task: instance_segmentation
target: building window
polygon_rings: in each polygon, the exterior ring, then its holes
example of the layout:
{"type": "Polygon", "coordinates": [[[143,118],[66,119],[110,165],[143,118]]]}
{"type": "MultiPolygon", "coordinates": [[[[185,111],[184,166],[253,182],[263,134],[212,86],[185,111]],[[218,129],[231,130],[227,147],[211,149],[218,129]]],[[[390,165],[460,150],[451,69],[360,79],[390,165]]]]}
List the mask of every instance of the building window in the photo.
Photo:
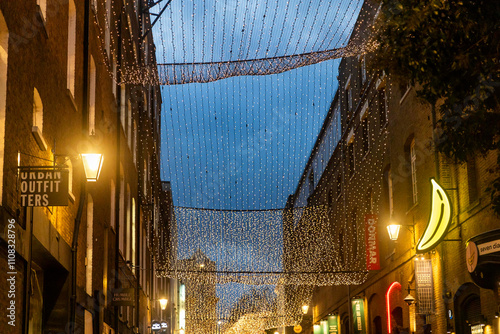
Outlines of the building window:
{"type": "Polygon", "coordinates": [[[93,253],[93,200],[91,194],[88,194],[87,203],[87,234],[86,241],[87,239],[86,246],[87,246],[86,251],[86,291],[88,295],[92,295],[92,275],[93,253]]]}
{"type": "Polygon", "coordinates": [[[145,159],[143,162],[143,191],[144,195],[147,195],[146,191],[147,187],[147,163],[145,159]]]}
{"type": "Polygon", "coordinates": [[[67,88],[70,92],[74,99],[75,93],[75,69],[76,47],[76,10],[74,0],[69,0],[68,17],[68,40],[67,71],[67,88]]]}
{"type": "Polygon", "coordinates": [[[348,114],[350,112],[351,112],[353,105],[353,98],[351,84],[351,78],[349,75],[345,89],[345,97],[348,111],[347,109],[348,114]]]}
{"type": "Polygon", "coordinates": [[[370,140],[369,127],[368,118],[365,113],[365,117],[364,117],[361,122],[362,132],[362,140],[363,154],[365,154],[369,151],[370,145],[370,140]]]}
{"type": "Polygon", "coordinates": [[[348,164],[349,174],[351,177],[354,173],[355,167],[354,142],[352,142],[348,144],[347,149],[347,154],[348,164]]]}
{"type": "Polygon", "coordinates": [[[466,165],[467,169],[468,190],[469,200],[469,204],[472,204],[474,202],[478,199],[478,191],[477,176],[476,161],[475,157],[470,157],[467,161],[466,165]]]}
{"type": "Polygon", "coordinates": [[[410,162],[411,180],[412,200],[412,204],[416,204],[418,199],[417,188],[416,164],[416,156],[415,139],[413,138],[410,144],[410,162]]]}
{"type": "Polygon", "coordinates": [[[92,56],[90,56],[90,74],[89,97],[89,112],[88,125],[89,135],[95,135],[95,120],[96,98],[96,68],[94,60],[92,56]]]}
{"type": "Polygon", "coordinates": [[[336,187],[337,191],[336,196],[337,194],[337,199],[341,196],[342,192],[342,177],[340,173],[339,173],[337,177],[337,183],[336,187]]]}
{"type": "MultiPolygon", "coordinates": [[[[8,57],[8,50],[9,32],[5,21],[1,11],[0,12],[0,180],[3,180],[5,133],[6,97],[7,79],[8,57]]],[[[2,205],[3,186],[3,182],[0,182],[0,205],[2,205]]]]}
{"type": "Polygon", "coordinates": [[[123,130],[125,131],[126,111],[126,89],[125,85],[122,84],[121,86],[120,105],[121,110],[120,111],[120,119],[123,130]]]}
{"type": "Polygon", "coordinates": [[[367,80],[366,64],[365,57],[366,56],[360,56],[359,61],[359,67],[361,84],[364,85],[367,80]]]}
{"type": "Polygon", "coordinates": [[[105,0],[106,2],[106,14],[105,16],[106,20],[105,25],[106,23],[105,38],[105,49],[107,53],[109,60],[110,52],[110,41],[111,21],[111,4],[112,0],[105,0]]]}
{"type": "Polygon", "coordinates": [[[386,124],[388,119],[387,114],[387,105],[386,92],[385,88],[380,88],[377,93],[378,97],[378,107],[380,123],[381,128],[386,124]]]}
{"type": "Polygon", "coordinates": [[[41,98],[37,89],[35,87],[34,91],[33,102],[33,127],[37,127],[40,131],[42,134],[43,132],[43,104],[41,98]]]}
{"type": "Polygon", "coordinates": [[[111,179],[110,186],[110,225],[113,229],[115,228],[116,218],[116,188],[115,183],[113,179],[111,179]]]}

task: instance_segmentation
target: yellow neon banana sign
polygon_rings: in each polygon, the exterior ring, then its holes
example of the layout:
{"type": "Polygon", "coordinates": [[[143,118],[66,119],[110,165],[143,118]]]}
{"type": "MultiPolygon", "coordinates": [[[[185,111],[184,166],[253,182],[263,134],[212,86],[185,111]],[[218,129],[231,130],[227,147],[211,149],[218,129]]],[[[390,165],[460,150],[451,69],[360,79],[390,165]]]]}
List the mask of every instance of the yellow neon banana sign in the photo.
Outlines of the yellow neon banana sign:
{"type": "Polygon", "coordinates": [[[428,251],[435,247],[445,236],[450,225],[452,214],[451,202],[449,197],[442,187],[436,182],[434,178],[431,178],[430,181],[432,186],[431,193],[431,212],[427,226],[422,236],[417,244],[417,252],[423,253],[428,251]]]}

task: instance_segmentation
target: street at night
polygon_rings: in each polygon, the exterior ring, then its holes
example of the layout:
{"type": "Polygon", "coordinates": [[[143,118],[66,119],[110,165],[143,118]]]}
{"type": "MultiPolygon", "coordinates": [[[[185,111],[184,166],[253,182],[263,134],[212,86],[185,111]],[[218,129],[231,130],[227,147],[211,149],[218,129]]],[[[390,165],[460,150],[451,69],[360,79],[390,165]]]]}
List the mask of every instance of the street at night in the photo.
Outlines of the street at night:
{"type": "Polygon", "coordinates": [[[0,334],[500,334],[500,1],[491,0],[213,0],[0,0],[0,334]]]}

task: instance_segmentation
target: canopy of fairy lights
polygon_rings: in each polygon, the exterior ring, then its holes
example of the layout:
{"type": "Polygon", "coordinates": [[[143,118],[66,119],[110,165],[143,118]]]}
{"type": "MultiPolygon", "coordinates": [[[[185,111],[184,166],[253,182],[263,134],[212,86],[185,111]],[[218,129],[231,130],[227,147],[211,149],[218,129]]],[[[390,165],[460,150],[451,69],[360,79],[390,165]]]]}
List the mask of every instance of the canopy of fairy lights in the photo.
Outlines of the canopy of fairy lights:
{"type": "MultiPolygon", "coordinates": [[[[294,193],[336,91],[339,58],[362,54],[373,48],[370,43],[352,37],[356,22],[365,6],[375,6],[361,0],[240,0],[192,1],[164,0],[148,2],[149,20],[156,21],[151,34],[146,35],[139,50],[148,53],[148,40],[154,37],[155,49],[143,62],[130,61],[130,57],[114,60],[121,64],[118,68],[110,62],[109,70],[119,84],[140,85],[162,85],[162,179],[171,181],[175,210],[168,226],[160,225],[171,237],[170,244],[155,256],[158,275],[179,280],[186,288],[186,333],[261,333],[265,329],[299,324],[302,318],[301,306],[310,303],[314,286],[361,284],[367,277],[361,243],[336,243],[334,227],[340,220],[344,234],[362,238],[359,230],[349,224],[348,214],[329,218],[327,206],[309,206],[284,209],[289,195],[294,193]]],[[[340,115],[331,135],[332,151],[340,138],[340,115]]],[[[106,25],[118,30],[118,23],[108,19],[106,25]]],[[[97,7],[110,11],[104,0],[97,7]]],[[[131,37],[129,48],[136,50],[131,37]]]]}

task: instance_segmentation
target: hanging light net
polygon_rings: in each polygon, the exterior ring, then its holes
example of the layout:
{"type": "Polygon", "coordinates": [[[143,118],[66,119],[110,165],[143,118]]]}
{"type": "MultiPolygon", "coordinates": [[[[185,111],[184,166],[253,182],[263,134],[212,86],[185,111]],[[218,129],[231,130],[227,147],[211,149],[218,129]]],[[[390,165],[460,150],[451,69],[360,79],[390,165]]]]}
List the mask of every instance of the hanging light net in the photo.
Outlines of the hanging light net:
{"type": "MultiPolygon", "coordinates": [[[[360,0],[293,0],[287,1],[263,0],[218,0],[211,2],[200,0],[186,2],[175,0],[149,1],[142,6],[142,13],[150,13],[143,17],[151,22],[156,21],[151,31],[143,31],[141,36],[136,36],[129,17],[124,13],[121,19],[106,16],[103,22],[96,22],[102,27],[101,36],[104,50],[106,29],[119,31],[122,44],[131,44],[125,50],[135,50],[135,57],[127,57],[123,53],[118,70],[114,71],[109,60],[109,73],[121,72],[121,84],[159,84],[166,85],[209,82],[236,76],[274,74],[332,59],[361,54],[370,50],[374,44],[355,38],[351,38],[353,29],[364,2],[360,0]],[[149,52],[148,41],[154,36],[155,52],[149,52]],[[150,53],[142,62],[135,61],[139,53],[150,53]],[[133,45],[138,38],[142,40],[139,45],[133,45]]],[[[97,11],[111,11],[104,0],[95,5],[97,11]]],[[[135,13],[140,17],[141,8],[134,6],[135,13]]],[[[117,40],[111,40],[110,44],[117,46],[117,40]]]]}
{"type": "MultiPolygon", "coordinates": [[[[178,205],[169,226],[163,226],[172,237],[168,245],[159,246],[159,233],[152,239],[158,276],[171,278],[186,286],[186,334],[261,333],[265,329],[296,325],[302,320],[301,305],[311,304],[313,286],[362,284],[367,276],[364,260],[364,247],[361,243],[343,244],[336,242],[334,229],[341,224],[344,232],[352,238],[362,238],[361,232],[347,222],[346,217],[328,218],[326,207],[319,206],[289,209],[270,209],[294,191],[286,183],[287,179],[299,180],[289,171],[300,171],[313,143],[303,143],[301,137],[316,138],[336,88],[331,82],[338,72],[328,60],[357,55],[370,51],[375,44],[356,37],[356,31],[372,26],[370,21],[355,25],[364,14],[363,0],[218,0],[211,2],[196,0],[189,2],[163,0],[149,9],[151,22],[161,13],[150,35],[134,36],[130,18],[120,9],[106,7],[110,1],[97,0],[95,12],[122,12],[121,19],[106,15],[104,22],[99,22],[103,54],[116,49],[118,40],[107,41],[106,29],[119,31],[124,52],[120,55],[112,51],[105,56],[108,70],[118,84],[143,85],[165,85],[162,121],[165,127],[163,152],[167,152],[163,171],[171,181],[176,180],[174,199],[178,205]],[[193,202],[206,207],[251,207],[247,210],[197,209],[193,202]],[[227,79],[238,76],[262,76],[260,81],[227,79]],[[155,52],[150,52],[150,37],[154,37],[155,52]],[[315,83],[314,87],[306,87],[304,78],[315,83]],[[150,55],[137,63],[138,54],[150,55]],[[314,67],[322,62],[331,64],[324,68],[314,67]],[[135,58],[127,55],[132,50],[136,53],[135,58]],[[212,197],[204,198],[210,188],[212,197]],[[202,89],[194,83],[206,83],[202,89]],[[136,45],[137,37],[144,39],[136,45]]],[[[334,150],[340,135],[340,118],[329,145],[334,150]]],[[[371,12],[377,4],[366,2],[371,12]]]]}

